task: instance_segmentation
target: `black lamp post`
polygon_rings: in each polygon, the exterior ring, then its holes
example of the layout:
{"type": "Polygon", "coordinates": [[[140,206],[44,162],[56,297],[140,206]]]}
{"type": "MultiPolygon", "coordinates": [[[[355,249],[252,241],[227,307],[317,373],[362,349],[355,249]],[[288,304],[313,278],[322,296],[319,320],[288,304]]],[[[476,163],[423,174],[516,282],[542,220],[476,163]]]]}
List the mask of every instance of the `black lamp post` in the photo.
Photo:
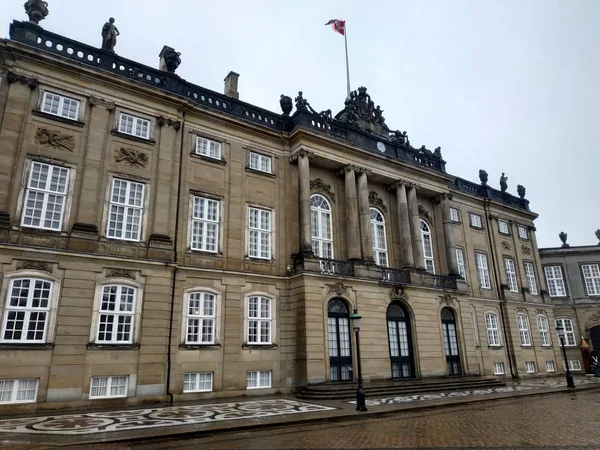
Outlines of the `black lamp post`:
{"type": "Polygon", "coordinates": [[[574,382],[569,367],[565,346],[565,333],[562,324],[558,323],[556,329],[559,337],[563,355],[565,367],[566,367],[566,380],[568,388],[575,388],[574,382]]]}
{"type": "Polygon", "coordinates": [[[365,403],[365,394],[363,386],[362,372],[361,368],[360,345],[359,335],[360,327],[360,321],[362,317],[358,312],[355,307],[351,316],[356,337],[357,359],[358,376],[357,399],[357,404],[356,411],[368,411],[365,403]]]}

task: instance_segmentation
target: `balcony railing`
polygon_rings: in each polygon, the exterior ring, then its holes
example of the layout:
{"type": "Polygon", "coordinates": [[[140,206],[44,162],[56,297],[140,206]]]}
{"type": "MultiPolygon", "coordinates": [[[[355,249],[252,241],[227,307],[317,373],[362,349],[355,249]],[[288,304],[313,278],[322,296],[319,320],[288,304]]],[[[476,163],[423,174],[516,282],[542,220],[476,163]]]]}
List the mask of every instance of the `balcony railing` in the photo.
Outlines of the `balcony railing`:
{"type": "Polygon", "coordinates": [[[430,274],[433,280],[433,287],[440,289],[457,289],[457,285],[456,278],[451,276],[444,276],[440,275],[430,274]]]}
{"type": "Polygon", "coordinates": [[[402,269],[397,269],[386,267],[380,267],[382,271],[382,282],[398,284],[410,284],[410,271],[402,269]]]}
{"type": "Polygon", "coordinates": [[[319,258],[319,262],[322,274],[333,275],[347,276],[352,277],[355,275],[354,265],[354,261],[345,261],[330,259],[323,258],[319,258]]]}

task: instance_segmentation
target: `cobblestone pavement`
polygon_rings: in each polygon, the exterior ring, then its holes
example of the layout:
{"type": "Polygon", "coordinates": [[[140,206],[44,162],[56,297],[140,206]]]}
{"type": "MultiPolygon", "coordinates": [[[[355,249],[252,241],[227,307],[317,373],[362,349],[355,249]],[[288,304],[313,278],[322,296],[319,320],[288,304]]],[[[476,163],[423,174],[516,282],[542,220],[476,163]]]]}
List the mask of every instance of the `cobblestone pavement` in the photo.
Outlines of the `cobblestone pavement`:
{"type": "Polygon", "coordinates": [[[250,432],[234,432],[187,440],[160,440],[154,439],[138,444],[106,444],[100,447],[86,446],[87,450],[178,449],[300,449],[323,448],[363,449],[392,448],[404,449],[411,448],[427,449],[442,448],[480,449],[484,448],[507,449],[548,449],[600,449],[600,391],[582,391],[527,398],[502,400],[480,404],[446,407],[420,412],[404,412],[383,418],[355,420],[339,423],[326,423],[302,427],[296,426],[250,432]]]}

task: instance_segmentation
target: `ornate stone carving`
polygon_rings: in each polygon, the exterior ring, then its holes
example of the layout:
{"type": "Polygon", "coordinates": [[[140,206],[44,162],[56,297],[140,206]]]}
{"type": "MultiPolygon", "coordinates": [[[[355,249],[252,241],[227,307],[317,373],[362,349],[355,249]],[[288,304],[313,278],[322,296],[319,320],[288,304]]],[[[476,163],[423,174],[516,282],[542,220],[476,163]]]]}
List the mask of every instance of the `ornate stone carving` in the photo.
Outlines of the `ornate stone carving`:
{"type": "Polygon", "coordinates": [[[522,185],[517,185],[517,192],[520,198],[524,199],[526,194],[526,188],[522,185]]]}
{"type": "Polygon", "coordinates": [[[369,201],[370,205],[380,209],[381,210],[386,213],[387,213],[387,209],[383,201],[374,190],[369,193],[369,201]]]}
{"type": "Polygon", "coordinates": [[[531,248],[525,245],[522,245],[521,248],[522,253],[526,255],[531,255],[531,248]]]}
{"type": "Polygon", "coordinates": [[[181,63],[180,52],[176,52],[173,48],[165,45],[161,51],[159,56],[161,63],[161,70],[163,69],[163,65],[167,72],[171,73],[175,73],[175,72],[181,63]]]}
{"type": "Polygon", "coordinates": [[[318,114],[310,105],[310,104],[303,96],[303,92],[299,90],[298,95],[295,99],[295,104],[297,111],[307,111],[316,115],[318,114]]]}
{"type": "Polygon", "coordinates": [[[588,318],[586,322],[586,328],[590,328],[598,324],[600,324],[600,313],[595,313],[588,318]]]}
{"type": "Polygon", "coordinates": [[[159,126],[169,126],[173,128],[177,131],[181,128],[181,122],[179,121],[163,117],[164,116],[160,116],[157,118],[157,122],[159,126]]]}
{"type": "Polygon", "coordinates": [[[505,241],[502,241],[501,243],[502,249],[508,251],[512,250],[512,248],[509,242],[505,241]]]}
{"type": "Polygon", "coordinates": [[[408,301],[409,297],[404,291],[403,287],[401,286],[392,286],[390,292],[390,298],[394,300],[399,300],[408,301]]]}
{"type": "Polygon", "coordinates": [[[297,161],[299,157],[307,157],[310,159],[314,158],[314,153],[307,150],[303,148],[300,148],[290,155],[290,163],[293,163],[297,161]]]}
{"type": "Polygon", "coordinates": [[[508,186],[507,182],[508,178],[503,171],[501,175],[499,185],[500,183],[501,192],[506,192],[508,186]]]}
{"type": "Polygon", "coordinates": [[[132,280],[136,280],[132,273],[131,271],[124,269],[113,269],[108,272],[107,277],[108,278],[127,278],[132,280]]]}
{"type": "Polygon", "coordinates": [[[541,309],[536,309],[536,315],[540,315],[547,316],[547,314],[545,310],[541,309]]]}
{"type": "Polygon", "coordinates": [[[38,81],[34,78],[30,78],[23,75],[17,74],[11,71],[7,72],[7,81],[9,84],[17,82],[27,85],[30,89],[34,89],[38,85],[38,81]]]}
{"type": "Polygon", "coordinates": [[[453,297],[449,294],[443,294],[445,295],[439,297],[440,299],[440,304],[444,304],[448,306],[450,306],[451,305],[456,307],[456,302],[457,298],[455,297],[453,297]]]}
{"type": "Polygon", "coordinates": [[[425,209],[422,205],[418,205],[418,212],[420,216],[424,217],[430,221],[432,220],[429,211],[425,209]]]}
{"type": "Polygon", "coordinates": [[[146,167],[148,162],[148,158],[147,154],[132,148],[120,148],[117,152],[115,159],[116,162],[125,162],[131,166],[136,167],[146,167]]]}
{"type": "Polygon", "coordinates": [[[571,247],[567,243],[568,234],[563,231],[561,231],[558,235],[562,243],[561,247],[564,248],[566,248],[571,247]]]}
{"type": "Polygon", "coordinates": [[[35,137],[35,141],[41,145],[50,147],[58,149],[65,149],[69,151],[73,152],[75,147],[75,143],[74,136],[64,134],[59,131],[46,128],[38,128],[35,137]]]}
{"type": "Polygon", "coordinates": [[[102,33],[101,34],[103,39],[101,49],[106,51],[113,52],[117,42],[117,36],[121,35],[115,24],[114,26],[115,19],[111,17],[108,22],[105,23],[102,29],[102,33]]]}
{"type": "MultiPolygon", "coordinates": [[[[596,236],[598,240],[600,241],[600,229],[597,229],[595,232],[595,236],[596,236]]],[[[600,244],[600,242],[598,244],[599,246],[600,244]]]]}
{"type": "Polygon", "coordinates": [[[282,110],[284,116],[289,116],[293,108],[293,103],[292,98],[283,94],[281,94],[280,99],[280,106],[282,110]]]}
{"type": "Polygon", "coordinates": [[[19,266],[19,270],[33,270],[44,271],[50,273],[51,273],[48,263],[39,261],[25,261],[19,266]]]}
{"type": "Polygon", "coordinates": [[[90,96],[89,101],[90,106],[100,106],[105,108],[110,111],[114,110],[115,108],[115,102],[105,100],[94,96],[90,96]]]}
{"type": "Polygon", "coordinates": [[[46,1],[36,0],[27,0],[24,5],[25,10],[29,18],[30,23],[38,26],[40,21],[44,20],[49,13],[48,7],[48,3],[46,1]]]}
{"type": "Polygon", "coordinates": [[[522,313],[527,314],[527,309],[522,307],[516,307],[516,312],[518,313],[522,313]]]}
{"type": "Polygon", "coordinates": [[[488,174],[485,170],[481,169],[479,171],[479,178],[483,186],[487,185],[488,179],[488,174]]]}
{"type": "Polygon", "coordinates": [[[345,285],[341,282],[339,281],[334,284],[325,284],[328,288],[328,293],[335,293],[336,295],[340,295],[347,294],[347,289],[345,285]]]}
{"type": "Polygon", "coordinates": [[[408,147],[410,147],[411,146],[406,131],[401,132],[398,130],[396,130],[389,133],[389,140],[394,143],[408,147]]]}
{"type": "MultiPolygon", "coordinates": [[[[382,108],[378,105],[376,106],[367,92],[367,88],[362,86],[356,91],[351,92],[349,98],[346,99],[344,110],[337,114],[335,118],[344,123],[355,126],[360,129],[365,130],[384,137],[389,138],[391,130],[386,126],[382,108]]],[[[401,134],[397,138],[401,139],[401,134]]]]}
{"type": "Polygon", "coordinates": [[[335,194],[332,190],[330,185],[326,183],[320,178],[315,179],[310,181],[310,187],[311,191],[315,191],[323,193],[329,196],[334,203],[335,201],[335,194]]]}

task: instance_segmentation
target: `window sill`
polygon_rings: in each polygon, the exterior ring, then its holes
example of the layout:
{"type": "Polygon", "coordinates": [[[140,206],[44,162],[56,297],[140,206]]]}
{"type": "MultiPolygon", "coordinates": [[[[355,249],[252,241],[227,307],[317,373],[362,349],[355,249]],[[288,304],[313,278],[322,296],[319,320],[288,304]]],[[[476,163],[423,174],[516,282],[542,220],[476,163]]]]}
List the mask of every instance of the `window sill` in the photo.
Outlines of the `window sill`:
{"type": "Polygon", "coordinates": [[[498,231],[499,235],[506,237],[510,237],[511,235],[510,233],[506,233],[501,231],[498,231]]]}
{"type": "Polygon", "coordinates": [[[501,346],[488,346],[488,349],[491,350],[501,350],[505,347],[501,346]]]}
{"type": "Polygon", "coordinates": [[[112,135],[118,137],[150,145],[155,145],[156,141],[152,139],[147,139],[139,137],[125,133],[119,132],[118,130],[114,129],[110,131],[112,135]]]}
{"type": "Polygon", "coordinates": [[[61,236],[68,236],[68,232],[63,230],[55,230],[35,227],[24,225],[20,225],[16,226],[13,226],[13,230],[30,233],[41,234],[48,236],[48,235],[61,236]]]}
{"type": "Polygon", "coordinates": [[[259,175],[265,176],[271,178],[276,178],[276,176],[274,173],[266,172],[260,170],[249,168],[251,167],[246,166],[245,170],[247,172],[259,175]]]}
{"type": "Polygon", "coordinates": [[[86,346],[87,349],[94,350],[136,350],[140,348],[140,344],[136,343],[134,344],[104,344],[88,343],[86,346]]]}
{"type": "Polygon", "coordinates": [[[180,344],[179,347],[180,350],[217,350],[221,348],[221,344],[180,344]]]}
{"type": "Polygon", "coordinates": [[[245,260],[252,262],[259,263],[266,263],[270,264],[274,262],[274,259],[272,258],[265,258],[255,257],[245,256],[245,260]]]}
{"type": "Polygon", "coordinates": [[[531,345],[521,345],[519,346],[523,349],[533,349],[533,346],[531,345]]]}
{"type": "Polygon", "coordinates": [[[190,154],[191,157],[197,159],[207,162],[222,165],[226,165],[227,161],[224,159],[217,159],[196,153],[193,150],[190,154]]]}
{"type": "Polygon", "coordinates": [[[469,224],[471,225],[469,225],[471,229],[478,231],[484,231],[484,227],[480,227],[476,226],[469,224]]]}
{"type": "Polygon", "coordinates": [[[212,252],[204,250],[200,250],[188,248],[187,253],[189,254],[206,256],[210,257],[223,258],[223,253],[221,252],[212,252]]]}
{"type": "Polygon", "coordinates": [[[247,350],[257,349],[266,350],[271,350],[278,349],[278,345],[276,344],[242,344],[242,349],[247,350]]]}
{"type": "Polygon", "coordinates": [[[79,127],[84,127],[86,123],[76,120],[70,119],[55,115],[44,112],[35,109],[31,111],[33,115],[60,122],[63,123],[68,124],[79,127]]]}
{"type": "Polygon", "coordinates": [[[0,350],[52,350],[54,347],[54,343],[0,343],[0,350]]]}

